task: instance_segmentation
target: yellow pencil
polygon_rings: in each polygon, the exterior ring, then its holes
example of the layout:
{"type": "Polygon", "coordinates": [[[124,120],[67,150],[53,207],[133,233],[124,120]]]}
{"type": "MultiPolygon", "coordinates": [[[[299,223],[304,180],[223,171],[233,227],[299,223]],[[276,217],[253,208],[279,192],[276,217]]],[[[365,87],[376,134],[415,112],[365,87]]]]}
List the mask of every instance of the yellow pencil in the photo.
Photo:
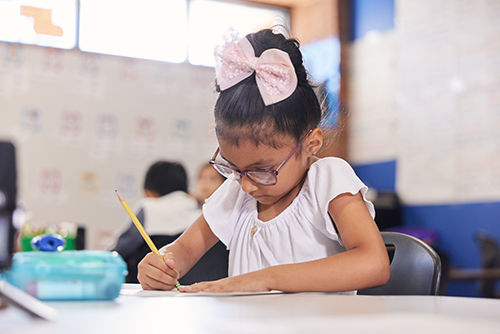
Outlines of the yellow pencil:
{"type": "MultiPolygon", "coordinates": [[[[163,258],[147,233],[127,203],[119,193],[116,189],[115,191],[119,200],[132,220],[138,230],[144,239],[145,241],[153,252],[163,258]]],[[[175,286],[177,290],[179,290],[180,284],[178,281],[175,286]]]]}

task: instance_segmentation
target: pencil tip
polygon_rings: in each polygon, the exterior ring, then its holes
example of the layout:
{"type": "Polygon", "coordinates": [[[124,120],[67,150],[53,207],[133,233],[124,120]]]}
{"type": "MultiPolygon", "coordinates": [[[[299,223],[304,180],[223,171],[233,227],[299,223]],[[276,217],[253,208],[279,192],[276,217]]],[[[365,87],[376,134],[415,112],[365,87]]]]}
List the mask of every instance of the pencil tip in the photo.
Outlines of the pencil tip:
{"type": "Polygon", "coordinates": [[[116,193],[119,199],[119,200],[123,202],[124,200],[122,196],[121,196],[117,190],[115,190],[116,193]]]}

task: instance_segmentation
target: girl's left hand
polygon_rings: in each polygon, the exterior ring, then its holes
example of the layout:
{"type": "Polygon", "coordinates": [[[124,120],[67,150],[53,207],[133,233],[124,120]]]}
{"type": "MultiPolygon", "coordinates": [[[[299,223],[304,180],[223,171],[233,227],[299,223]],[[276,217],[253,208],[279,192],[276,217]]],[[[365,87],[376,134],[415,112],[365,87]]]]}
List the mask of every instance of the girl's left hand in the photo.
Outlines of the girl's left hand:
{"type": "Polygon", "coordinates": [[[221,280],[202,282],[187,286],[181,286],[179,289],[180,292],[192,293],[201,292],[263,292],[272,290],[266,286],[265,281],[258,272],[254,272],[246,274],[232,277],[220,279],[221,280]]]}

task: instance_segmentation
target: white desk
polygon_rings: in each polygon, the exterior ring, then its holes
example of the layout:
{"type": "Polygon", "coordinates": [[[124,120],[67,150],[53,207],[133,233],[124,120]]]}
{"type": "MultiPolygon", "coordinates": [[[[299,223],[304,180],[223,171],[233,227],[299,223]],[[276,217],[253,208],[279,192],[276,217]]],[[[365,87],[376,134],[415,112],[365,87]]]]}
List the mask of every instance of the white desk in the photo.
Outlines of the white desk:
{"type": "Polygon", "coordinates": [[[247,333],[251,334],[270,333],[304,333],[308,334],[325,333],[476,333],[500,333],[500,300],[472,298],[433,296],[347,296],[315,293],[250,295],[244,296],[153,296],[149,297],[131,296],[129,290],[127,295],[122,295],[114,301],[98,302],[51,302],[47,303],[59,311],[58,320],[51,322],[33,318],[13,307],[0,311],[0,334],[44,334],[103,333],[107,334],[140,333],[148,334],[155,333],[247,333]]]}

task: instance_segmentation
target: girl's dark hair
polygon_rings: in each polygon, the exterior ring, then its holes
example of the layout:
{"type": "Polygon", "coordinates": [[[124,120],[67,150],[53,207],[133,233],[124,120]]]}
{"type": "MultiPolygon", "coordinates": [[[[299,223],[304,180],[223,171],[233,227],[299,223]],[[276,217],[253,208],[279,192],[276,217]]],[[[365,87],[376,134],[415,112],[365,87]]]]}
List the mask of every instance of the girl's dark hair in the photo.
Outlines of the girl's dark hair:
{"type": "Polygon", "coordinates": [[[299,49],[299,42],[295,39],[288,39],[281,34],[275,33],[268,28],[246,36],[254,49],[257,58],[267,49],[276,48],[288,53],[294,66],[298,81],[297,87],[290,97],[275,104],[265,106],[258,89],[255,79],[255,74],[222,92],[216,84],[216,88],[220,93],[215,105],[214,113],[217,136],[238,145],[240,138],[250,139],[255,145],[264,144],[272,146],[278,145],[274,141],[275,135],[291,136],[298,142],[307,131],[318,126],[322,118],[322,109],[316,94],[307,78],[307,74],[303,64],[302,54],[299,49]]]}
{"type": "Polygon", "coordinates": [[[150,166],[145,176],[144,189],[147,190],[151,190],[157,193],[158,195],[163,196],[174,191],[182,191],[187,192],[188,188],[188,177],[185,168],[180,164],[175,162],[159,161],[150,166]]]}

